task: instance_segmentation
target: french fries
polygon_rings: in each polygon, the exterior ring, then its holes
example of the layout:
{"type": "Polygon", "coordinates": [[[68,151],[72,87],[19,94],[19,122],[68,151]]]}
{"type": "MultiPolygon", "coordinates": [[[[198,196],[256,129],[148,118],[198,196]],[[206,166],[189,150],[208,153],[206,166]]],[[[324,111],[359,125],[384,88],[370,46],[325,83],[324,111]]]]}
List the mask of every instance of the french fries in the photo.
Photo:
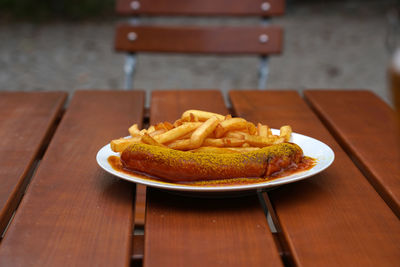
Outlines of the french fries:
{"type": "Polygon", "coordinates": [[[182,139],[174,141],[169,144],[168,145],[169,148],[179,150],[186,150],[190,149],[190,144],[191,140],[189,139],[182,139]]]}
{"type": "Polygon", "coordinates": [[[131,145],[136,144],[141,142],[141,137],[139,136],[135,136],[137,137],[126,138],[122,138],[116,139],[111,141],[110,144],[112,151],[117,152],[121,152],[131,145]]]}
{"type": "Polygon", "coordinates": [[[278,140],[279,137],[275,136],[262,136],[250,135],[246,135],[245,138],[245,142],[254,147],[263,147],[279,143],[282,143],[280,139],[278,142],[278,140]]]}
{"type": "Polygon", "coordinates": [[[223,121],[220,122],[215,130],[215,134],[216,138],[220,138],[220,137],[224,136],[225,133],[229,131],[234,130],[246,129],[247,127],[247,122],[245,119],[241,118],[230,118],[232,119],[227,119],[223,121]]]}
{"type": "Polygon", "coordinates": [[[141,138],[140,142],[141,141],[143,143],[156,146],[165,147],[164,145],[160,143],[152,137],[147,133],[145,133],[141,138]]]}
{"type": "Polygon", "coordinates": [[[188,122],[190,123],[186,123],[179,126],[154,137],[154,139],[160,143],[165,143],[178,139],[188,133],[195,130],[201,126],[203,124],[200,122],[188,122]]]}
{"type": "MultiPolygon", "coordinates": [[[[140,134],[140,131],[137,124],[133,124],[128,130],[128,131],[132,137],[137,136],[141,135],[140,134]]],[[[153,127],[154,129],[154,126],[153,127]]]]}
{"type": "Polygon", "coordinates": [[[218,125],[219,123],[217,116],[212,116],[212,117],[208,119],[196,129],[193,133],[190,138],[190,148],[193,149],[200,147],[207,136],[213,132],[218,125]]]}
{"type": "Polygon", "coordinates": [[[285,125],[287,126],[282,126],[280,129],[280,137],[284,139],[285,142],[289,142],[292,131],[291,126],[285,125]]]}
{"type": "Polygon", "coordinates": [[[236,117],[198,110],[187,110],[174,123],[166,122],[161,122],[150,126],[146,129],[140,130],[137,124],[133,124],[128,130],[130,137],[112,140],[110,144],[111,148],[114,152],[121,152],[132,144],[143,143],[156,146],[168,147],[172,149],[188,151],[195,153],[243,153],[256,150],[263,147],[290,141],[292,130],[291,126],[287,125],[281,126],[279,135],[273,135],[269,126],[259,123],[256,125],[242,118],[236,117]]]}
{"type": "Polygon", "coordinates": [[[209,119],[214,116],[215,116],[221,121],[223,121],[225,118],[226,117],[220,114],[205,111],[197,110],[187,110],[182,114],[181,119],[183,121],[190,121],[191,116],[196,117],[197,117],[198,121],[202,121],[203,122],[209,119]]]}
{"type": "Polygon", "coordinates": [[[203,143],[203,146],[222,147],[238,147],[242,146],[245,142],[245,140],[243,139],[231,138],[225,137],[227,138],[206,138],[203,143]]]}

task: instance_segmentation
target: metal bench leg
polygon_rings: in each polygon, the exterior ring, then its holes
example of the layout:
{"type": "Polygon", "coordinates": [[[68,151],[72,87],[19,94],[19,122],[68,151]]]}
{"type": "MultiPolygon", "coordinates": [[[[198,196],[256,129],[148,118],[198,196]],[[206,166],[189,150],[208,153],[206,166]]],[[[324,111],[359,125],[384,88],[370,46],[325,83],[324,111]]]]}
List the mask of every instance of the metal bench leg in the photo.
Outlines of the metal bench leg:
{"type": "MultiPolygon", "coordinates": [[[[269,73],[269,57],[267,56],[261,56],[260,61],[259,72],[258,89],[266,89],[266,86],[269,73]]],[[[268,17],[263,17],[261,23],[261,25],[266,27],[271,23],[271,19],[268,17]]]]}
{"type": "Polygon", "coordinates": [[[267,56],[262,56],[261,58],[259,70],[259,76],[258,85],[258,89],[265,89],[266,87],[268,77],[269,73],[269,64],[268,66],[269,61],[269,57],[267,56]]]}
{"type": "Polygon", "coordinates": [[[126,56],[124,68],[125,77],[124,88],[125,90],[129,90],[133,88],[133,75],[135,70],[136,64],[136,55],[133,53],[131,53],[126,56]]]}

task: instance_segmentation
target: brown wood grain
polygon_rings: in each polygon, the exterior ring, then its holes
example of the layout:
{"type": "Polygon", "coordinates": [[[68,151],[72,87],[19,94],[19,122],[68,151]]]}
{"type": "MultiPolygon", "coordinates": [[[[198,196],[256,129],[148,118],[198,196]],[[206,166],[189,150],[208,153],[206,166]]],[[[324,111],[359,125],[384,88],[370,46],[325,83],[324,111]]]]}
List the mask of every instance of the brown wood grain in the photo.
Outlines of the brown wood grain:
{"type": "Polygon", "coordinates": [[[116,12],[122,15],[180,15],[191,16],[195,15],[204,16],[218,15],[239,16],[270,16],[283,15],[285,8],[285,0],[245,0],[193,0],[189,1],[185,0],[133,0],[118,0],[116,3],[116,12]],[[264,11],[262,7],[268,2],[269,8],[264,11]],[[136,2],[133,5],[132,2],[136,2]]]}
{"type": "Polygon", "coordinates": [[[281,53],[283,40],[283,30],[278,26],[244,26],[238,27],[220,26],[216,27],[204,26],[134,26],[127,24],[122,24],[117,27],[115,39],[115,49],[118,51],[141,52],[159,52],[182,53],[242,54],[260,54],[264,55],[281,53]],[[259,41],[260,35],[268,35],[268,41],[264,43],[259,41]],[[129,33],[136,33],[136,40],[130,41],[128,38],[129,33]]]}
{"type": "Polygon", "coordinates": [[[334,135],[345,148],[372,184],[396,214],[400,218],[400,136],[395,112],[384,102],[371,92],[367,91],[357,91],[311,90],[305,92],[305,97],[319,115],[323,122],[327,125],[334,135]]]}
{"type": "MultiPolygon", "coordinates": [[[[265,266],[268,262],[268,266],[283,266],[271,233],[268,227],[264,213],[255,195],[232,198],[199,198],[194,195],[181,195],[154,189],[148,189],[145,231],[144,266],[265,266]]],[[[186,109],[201,109],[224,114],[227,113],[221,93],[215,90],[205,91],[157,91],[152,93],[151,108],[151,123],[163,121],[175,121],[186,109]]]]}
{"type": "Polygon", "coordinates": [[[146,186],[142,185],[136,185],[136,189],[135,208],[135,226],[143,227],[144,226],[145,216],[146,196],[146,186]]]}
{"type": "Polygon", "coordinates": [[[33,93],[19,92],[0,92],[0,185],[0,236],[5,229],[23,194],[26,187],[29,182],[29,175],[40,155],[45,147],[47,139],[55,126],[57,120],[61,113],[67,94],[60,92],[37,92],[33,93]]]}
{"type": "Polygon", "coordinates": [[[317,139],[329,145],[335,151],[335,161],[328,169],[313,177],[302,181],[286,185],[271,191],[269,195],[281,229],[281,235],[286,242],[292,261],[299,266],[397,266],[400,261],[400,224],[399,220],[332,137],[316,116],[296,92],[292,91],[232,91],[230,95],[234,109],[239,115],[251,121],[265,123],[274,128],[287,124],[291,125],[294,131],[317,139]]]}
{"type": "Polygon", "coordinates": [[[127,128],[134,123],[141,124],[144,101],[144,93],[140,91],[131,92],[109,91],[77,91],[74,96],[55,134],[32,182],[0,247],[0,266],[128,266],[130,261],[132,250],[133,211],[134,185],[113,176],[100,169],[96,162],[96,152],[114,138],[127,135],[127,128]]]}
{"type": "Polygon", "coordinates": [[[144,235],[134,235],[133,238],[133,245],[132,258],[133,266],[142,266],[143,257],[144,251],[144,235]]]}

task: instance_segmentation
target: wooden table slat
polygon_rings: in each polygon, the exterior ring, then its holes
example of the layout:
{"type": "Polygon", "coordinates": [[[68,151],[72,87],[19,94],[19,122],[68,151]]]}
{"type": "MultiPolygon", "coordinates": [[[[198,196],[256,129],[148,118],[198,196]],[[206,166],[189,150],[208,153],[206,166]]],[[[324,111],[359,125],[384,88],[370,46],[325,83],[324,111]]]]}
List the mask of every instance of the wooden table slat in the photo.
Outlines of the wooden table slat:
{"type": "Polygon", "coordinates": [[[78,91],[73,98],[45,155],[32,182],[0,247],[0,266],[128,266],[131,259],[132,243],[134,185],[108,174],[97,166],[95,157],[98,150],[112,139],[129,134],[126,129],[133,123],[141,123],[143,114],[144,92],[134,91],[129,92],[109,91],[78,91]]]}
{"type": "Polygon", "coordinates": [[[285,124],[292,125],[294,131],[303,134],[316,138],[329,145],[335,151],[335,161],[328,169],[317,175],[308,179],[280,187],[270,192],[269,195],[282,231],[281,234],[288,244],[293,262],[299,266],[397,266],[400,261],[400,223],[398,219],[324,127],[317,117],[295,91],[231,91],[230,95],[234,109],[239,115],[251,121],[265,123],[274,128],[278,128],[285,124]]]}
{"type": "MultiPolygon", "coordinates": [[[[145,231],[144,266],[215,266],[219,265],[238,266],[283,266],[272,235],[268,227],[265,215],[255,195],[236,198],[197,198],[192,195],[185,195],[175,194],[154,189],[148,189],[145,231]]],[[[153,92],[150,111],[152,124],[163,121],[175,121],[186,109],[201,109],[224,114],[228,113],[220,91],[207,90],[209,91],[159,91],[153,92]]]]}
{"type": "Polygon", "coordinates": [[[390,107],[370,91],[366,91],[311,90],[305,92],[305,97],[322,120],[328,127],[361,169],[371,183],[392,209],[399,218],[400,216],[400,134],[398,130],[396,115],[390,107]]]}
{"type": "Polygon", "coordinates": [[[64,92],[37,92],[33,93],[21,92],[0,92],[0,190],[0,236],[4,231],[24,192],[26,187],[29,182],[30,174],[33,170],[35,163],[38,159],[45,148],[47,139],[52,132],[60,115],[67,96],[64,92]]]}

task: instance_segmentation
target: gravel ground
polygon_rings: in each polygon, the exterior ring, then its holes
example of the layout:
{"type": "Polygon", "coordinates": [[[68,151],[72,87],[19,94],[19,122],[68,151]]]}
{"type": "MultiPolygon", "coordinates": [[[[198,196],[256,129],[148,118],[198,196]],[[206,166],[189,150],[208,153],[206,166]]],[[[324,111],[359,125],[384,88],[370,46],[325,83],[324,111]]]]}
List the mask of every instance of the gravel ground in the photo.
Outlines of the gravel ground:
{"type": "MultiPolygon", "coordinates": [[[[390,104],[391,98],[387,88],[387,69],[389,54],[385,46],[386,30],[387,32],[386,13],[395,1],[354,1],[326,1],[299,3],[292,1],[285,16],[273,19],[272,23],[283,26],[285,30],[285,46],[283,55],[270,57],[270,75],[266,89],[294,89],[300,92],[306,88],[331,88],[370,89],[390,104]]],[[[0,90],[19,91],[63,90],[72,92],[77,89],[118,89],[123,87],[124,76],[123,71],[124,55],[113,51],[114,28],[118,20],[113,19],[75,23],[57,22],[41,24],[17,23],[0,23],[0,90]]],[[[140,54],[134,80],[134,87],[146,90],[180,88],[219,88],[225,91],[232,89],[249,89],[257,87],[257,74],[259,58],[255,56],[228,57],[140,54]]],[[[250,25],[259,23],[259,19],[228,19],[158,18],[152,19],[144,18],[141,23],[235,25],[250,25]]]]}

